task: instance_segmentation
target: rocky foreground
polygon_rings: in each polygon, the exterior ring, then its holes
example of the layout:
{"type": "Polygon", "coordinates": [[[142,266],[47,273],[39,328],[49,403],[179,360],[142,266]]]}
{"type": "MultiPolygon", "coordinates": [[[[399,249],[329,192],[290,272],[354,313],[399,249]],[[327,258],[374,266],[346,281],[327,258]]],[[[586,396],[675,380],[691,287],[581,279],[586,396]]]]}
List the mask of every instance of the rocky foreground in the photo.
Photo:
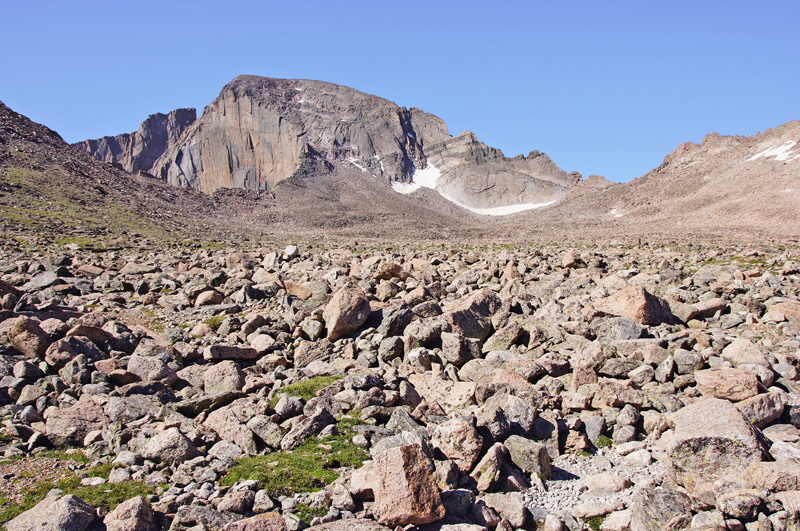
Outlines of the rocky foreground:
{"type": "Polygon", "coordinates": [[[96,252],[63,248],[54,253],[5,247],[0,260],[2,311],[0,315],[0,475],[0,505],[7,529],[134,530],[176,529],[273,530],[377,530],[395,527],[463,531],[533,529],[576,531],[586,526],[607,531],[673,529],[782,530],[800,527],[800,387],[800,267],[797,249],[605,248],[431,249],[374,250],[353,247],[236,251],[96,252]]]}

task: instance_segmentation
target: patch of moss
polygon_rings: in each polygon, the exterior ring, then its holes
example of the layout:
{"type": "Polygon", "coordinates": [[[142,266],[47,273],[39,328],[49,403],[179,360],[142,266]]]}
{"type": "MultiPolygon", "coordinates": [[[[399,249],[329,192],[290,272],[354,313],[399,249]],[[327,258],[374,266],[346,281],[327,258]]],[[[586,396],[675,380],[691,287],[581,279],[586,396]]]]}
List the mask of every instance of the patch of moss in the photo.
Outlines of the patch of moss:
{"type": "Polygon", "coordinates": [[[214,315],[204,320],[203,323],[209,325],[215,332],[219,328],[226,317],[225,315],[214,315]]]}
{"type": "Polygon", "coordinates": [[[613,443],[612,439],[607,436],[601,434],[598,438],[598,448],[610,448],[613,444],[613,443]]]}
{"type": "Polygon", "coordinates": [[[291,495],[301,492],[312,492],[322,489],[339,477],[338,469],[345,467],[359,467],[369,457],[366,451],[352,443],[353,433],[352,426],[358,423],[357,419],[345,417],[337,423],[338,434],[322,439],[311,438],[291,451],[277,451],[261,456],[241,458],[219,482],[223,485],[230,486],[241,480],[254,480],[272,496],[291,495]]]}
{"type": "Polygon", "coordinates": [[[587,518],[583,522],[593,531],[599,531],[602,524],[605,519],[605,516],[597,516],[593,517],[587,518]]]}
{"type": "Polygon", "coordinates": [[[327,510],[323,508],[313,507],[309,505],[305,504],[298,504],[296,511],[296,515],[302,520],[309,524],[314,517],[321,517],[327,515],[327,510]]]}

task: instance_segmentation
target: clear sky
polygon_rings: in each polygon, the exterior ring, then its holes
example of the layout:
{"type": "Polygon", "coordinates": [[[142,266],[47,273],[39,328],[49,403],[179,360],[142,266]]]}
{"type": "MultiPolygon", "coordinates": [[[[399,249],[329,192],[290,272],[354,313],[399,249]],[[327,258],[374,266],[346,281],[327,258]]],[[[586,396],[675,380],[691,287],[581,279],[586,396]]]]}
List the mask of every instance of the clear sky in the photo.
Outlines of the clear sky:
{"type": "Polygon", "coordinates": [[[684,141],[698,142],[709,132],[749,135],[800,117],[800,4],[797,0],[589,1],[350,1],[316,0],[294,1],[73,1],[1,0],[0,5],[0,99],[11,108],[58,131],[69,142],[134,131],[149,114],[185,107],[202,108],[213,100],[225,84],[239,74],[325,80],[378,95],[407,107],[417,107],[443,118],[454,136],[464,130],[474,131],[481,140],[511,156],[536,150],[548,153],[564,170],[603,175],[614,181],[628,181],[661,164],[666,155],[684,141]]]}

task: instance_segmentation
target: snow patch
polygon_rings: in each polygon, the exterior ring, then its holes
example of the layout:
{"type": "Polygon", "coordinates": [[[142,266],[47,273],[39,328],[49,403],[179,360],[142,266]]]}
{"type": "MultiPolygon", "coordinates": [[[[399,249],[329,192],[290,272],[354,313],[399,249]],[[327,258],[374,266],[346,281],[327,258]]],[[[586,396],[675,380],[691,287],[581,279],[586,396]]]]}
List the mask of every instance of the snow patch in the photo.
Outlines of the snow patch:
{"type": "Polygon", "coordinates": [[[451,202],[460,207],[480,215],[495,216],[501,216],[518,213],[524,211],[541,208],[555,203],[556,200],[544,203],[528,203],[486,208],[479,208],[471,207],[461,203],[451,196],[440,191],[441,196],[451,202]]]}
{"type": "MultiPolygon", "coordinates": [[[[421,188],[427,188],[436,190],[436,185],[438,180],[441,176],[441,172],[432,164],[428,162],[428,167],[422,170],[415,170],[412,176],[412,182],[408,183],[392,182],[392,188],[397,192],[403,194],[409,194],[421,188]]],[[[480,215],[497,216],[507,215],[544,207],[556,202],[556,200],[544,203],[529,203],[487,208],[479,208],[471,207],[462,203],[453,197],[439,190],[437,190],[443,198],[460,207],[480,215]]]]}
{"type": "Polygon", "coordinates": [[[412,176],[412,181],[426,188],[435,189],[437,181],[441,177],[441,173],[433,164],[429,163],[427,168],[420,170],[415,170],[412,176]]]}
{"type": "Polygon", "coordinates": [[[395,192],[403,194],[410,194],[417,190],[421,188],[418,184],[413,182],[411,183],[396,182],[392,182],[392,187],[395,192]]]}
{"type": "Polygon", "coordinates": [[[368,173],[368,170],[357,162],[357,159],[356,159],[352,157],[348,157],[346,160],[354,166],[359,169],[364,173],[368,173]]]}
{"type": "Polygon", "coordinates": [[[616,218],[619,218],[624,216],[626,214],[618,212],[616,208],[614,209],[612,209],[608,212],[616,218]]]}
{"type": "Polygon", "coordinates": [[[800,159],[800,154],[792,154],[791,151],[797,142],[789,140],[784,143],[783,145],[767,149],[747,159],[748,161],[752,161],[761,158],[775,157],[775,161],[783,161],[787,162],[793,160],[800,159]]]}
{"type": "Polygon", "coordinates": [[[793,192],[793,189],[788,188],[786,189],[781,190],[782,193],[789,193],[793,192]]]}

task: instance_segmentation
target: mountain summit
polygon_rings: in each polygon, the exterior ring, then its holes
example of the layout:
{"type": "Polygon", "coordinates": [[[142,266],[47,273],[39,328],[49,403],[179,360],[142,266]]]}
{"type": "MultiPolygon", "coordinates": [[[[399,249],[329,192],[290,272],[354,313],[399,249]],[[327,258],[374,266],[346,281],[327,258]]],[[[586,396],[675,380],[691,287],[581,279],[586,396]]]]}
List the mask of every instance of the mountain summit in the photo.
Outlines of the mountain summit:
{"type": "MultiPolygon", "coordinates": [[[[171,142],[150,168],[140,168],[175,186],[195,188],[207,193],[223,188],[237,188],[271,190],[280,182],[294,176],[305,176],[310,162],[317,172],[326,164],[350,166],[392,184],[396,192],[411,193],[421,187],[433,188],[452,203],[479,212],[494,209],[519,210],[550,203],[565,197],[577,179],[559,168],[549,157],[538,152],[512,158],[482,143],[469,131],[452,138],[442,119],[414,108],[407,109],[387,100],[346,87],[321,81],[275,79],[253,76],[239,76],[223,88],[220,94],[176,141],[171,142]]],[[[79,147],[106,159],[97,141],[86,141],[79,147]]]]}

